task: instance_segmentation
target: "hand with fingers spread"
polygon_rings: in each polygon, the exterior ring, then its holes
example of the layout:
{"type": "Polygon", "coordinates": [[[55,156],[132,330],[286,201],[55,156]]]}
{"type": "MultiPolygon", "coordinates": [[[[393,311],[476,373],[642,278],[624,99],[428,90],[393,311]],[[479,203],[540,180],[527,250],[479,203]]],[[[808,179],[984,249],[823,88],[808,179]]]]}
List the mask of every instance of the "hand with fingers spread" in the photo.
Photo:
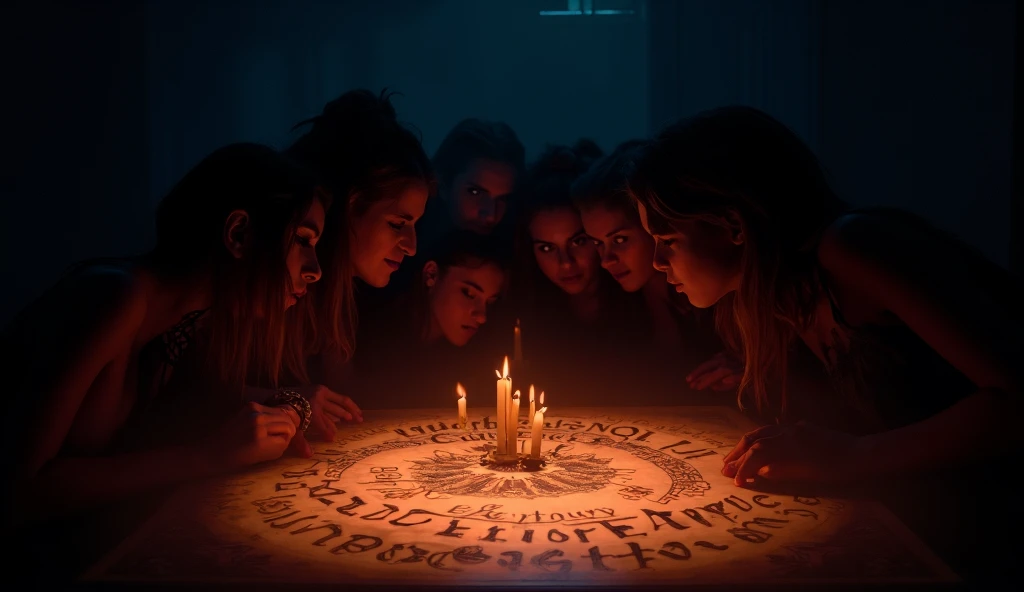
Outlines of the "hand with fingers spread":
{"type": "Polygon", "coordinates": [[[327,441],[333,441],[337,429],[336,425],[342,421],[362,423],[363,419],[361,410],[351,398],[337,393],[322,385],[313,385],[308,387],[290,388],[305,398],[310,403],[311,413],[309,428],[305,435],[311,438],[327,441]]]}
{"type": "Polygon", "coordinates": [[[761,427],[746,434],[735,447],[723,460],[722,474],[733,479],[736,486],[747,486],[748,482],[759,478],[779,482],[803,482],[824,483],[858,479],[864,475],[866,464],[862,456],[858,438],[801,422],[793,425],[773,425],[761,427]]]}
{"type": "Polygon", "coordinates": [[[248,403],[207,440],[200,445],[203,450],[210,455],[211,461],[218,470],[232,471],[261,462],[280,458],[289,447],[297,431],[294,423],[284,410],[255,403],[248,403]]]}
{"type": "Polygon", "coordinates": [[[744,363],[728,352],[722,352],[697,367],[686,377],[689,387],[695,390],[703,390],[707,388],[717,391],[727,391],[736,389],[739,385],[744,372],[744,363]]]}

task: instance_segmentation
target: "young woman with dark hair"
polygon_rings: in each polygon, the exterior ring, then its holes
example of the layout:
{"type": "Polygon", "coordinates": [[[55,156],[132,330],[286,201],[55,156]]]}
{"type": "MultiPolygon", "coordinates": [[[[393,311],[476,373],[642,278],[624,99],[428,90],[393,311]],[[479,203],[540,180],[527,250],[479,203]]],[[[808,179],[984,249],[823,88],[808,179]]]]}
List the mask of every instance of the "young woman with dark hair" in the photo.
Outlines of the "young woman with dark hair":
{"type": "Polygon", "coordinates": [[[515,133],[506,123],[468,117],[450,130],[435,153],[433,160],[439,183],[439,199],[437,206],[444,209],[436,220],[423,219],[425,224],[429,222],[437,226],[435,235],[440,236],[454,228],[468,230],[481,234],[490,234],[502,221],[508,208],[508,201],[525,170],[525,149],[515,133]]]}
{"type": "MultiPolygon", "coordinates": [[[[394,299],[372,309],[360,326],[360,347],[353,363],[357,386],[351,392],[374,408],[401,407],[444,407],[453,401],[455,383],[461,382],[479,394],[479,386],[489,384],[493,389],[493,376],[489,370],[500,355],[501,328],[490,323],[497,303],[505,293],[511,250],[499,239],[466,230],[456,230],[445,236],[419,258],[417,281],[394,299]]],[[[507,336],[511,338],[512,328],[508,327],[507,336]]]]}
{"type": "MultiPolygon", "coordinates": [[[[313,124],[288,150],[288,154],[312,167],[325,182],[335,198],[335,204],[327,213],[325,236],[320,249],[323,278],[302,311],[305,317],[297,343],[305,354],[314,357],[313,370],[329,390],[325,395],[338,404],[350,404],[349,399],[335,392],[344,389],[348,362],[354,353],[358,319],[355,285],[357,279],[372,288],[386,287],[405,258],[415,255],[417,248],[415,224],[423,214],[428,198],[436,189],[430,163],[417,136],[398,121],[389,93],[376,94],[361,89],[347,92],[325,106],[322,114],[297,126],[313,124]]],[[[359,419],[358,409],[353,409],[352,416],[359,419]]]]}
{"type": "MultiPolygon", "coordinates": [[[[681,354],[688,358],[687,364],[694,370],[693,380],[688,380],[695,389],[729,390],[737,388],[739,376],[732,368],[725,355],[717,355],[723,347],[715,335],[712,319],[705,313],[691,306],[684,296],[671,290],[664,274],[653,268],[654,240],[643,228],[635,204],[626,191],[626,179],[636,154],[647,143],[643,139],[623,143],[610,154],[597,161],[572,184],[571,194],[585,230],[597,248],[602,266],[626,293],[641,295],[649,334],[648,351],[660,357],[671,356],[678,362],[681,354]],[[713,361],[702,365],[714,355],[713,361]]],[[[678,363],[666,366],[674,374],[679,372],[678,363]]]]}
{"type": "Polygon", "coordinates": [[[285,400],[243,405],[243,392],[251,377],[274,386],[282,374],[303,375],[302,359],[287,357],[285,314],[322,275],[314,249],[323,231],[327,194],[316,192],[314,182],[269,147],[236,143],[213,152],[184,176],[158,206],[156,247],[144,257],[90,261],[77,266],[5,328],[0,344],[13,379],[6,459],[12,463],[12,502],[6,505],[8,523],[26,522],[87,509],[176,483],[280,457],[298,430],[292,406],[285,400]],[[154,446],[133,446],[129,427],[159,408],[175,410],[174,438],[154,446]],[[215,386],[190,399],[169,399],[167,389],[186,350],[199,372],[215,386]],[[209,422],[231,418],[219,427],[209,422]]]}
{"type": "Polygon", "coordinates": [[[588,396],[604,396],[607,384],[600,369],[609,368],[604,362],[625,345],[641,342],[645,326],[641,320],[642,304],[618,288],[613,279],[602,270],[598,249],[584,228],[581,218],[571,199],[571,185],[601,156],[600,148],[590,140],[581,140],[574,146],[550,146],[529,169],[519,198],[523,204],[516,237],[516,260],[513,274],[512,299],[521,319],[524,356],[532,372],[554,389],[563,384],[573,384],[574,377],[588,376],[603,389],[587,392],[588,396]]]}

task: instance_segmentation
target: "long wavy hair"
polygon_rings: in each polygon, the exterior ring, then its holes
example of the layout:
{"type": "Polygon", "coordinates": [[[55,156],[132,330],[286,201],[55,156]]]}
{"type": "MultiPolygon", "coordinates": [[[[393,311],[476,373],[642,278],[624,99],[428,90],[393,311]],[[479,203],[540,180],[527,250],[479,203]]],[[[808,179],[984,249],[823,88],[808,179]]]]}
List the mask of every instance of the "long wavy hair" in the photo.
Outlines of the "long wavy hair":
{"type": "Polygon", "coordinates": [[[780,404],[785,407],[785,389],[788,354],[797,331],[809,324],[820,294],[815,246],[822,230],[847,208],[833,190],[822,166],[808,146],[793,132],[769,115],[750,107],[732,106],[706,111],[667,127],[640,153],[628,182],[629,194],[647,209],[649,223],[654,232],[670,232],[674,223],[688,219],[720,225],[726,216],[735,216],[740,222],[745,242],[741,264],[740,289],[722,299],[715,305],[716,327],[725,343],[746,359],[738,397],[742,408],[745,394],[751,393],[759,411],[768,404],[768,382],[778,380],[783,386],[780,404]]]}
{"type": "Polygon", "coordinates": [[[327,213],[324,235],[318,247],[323,277],[297,309],[297,343],[304,355],[313,355],[328,350],[340,351],[345,359],[351,359],[356,343],[358,316],[354,292],[354,271],[350,255],[351,219],[364,214],[373,203],[385,199],[414,184],[424,184],[431,195],[437,190],[429,158],[423,149],[418,135],[398,121],[391,100],[392,94],[385,90],[378,95],[364,89],[356,89],[345,93],[325,106],[320,115],[296,124],[295,129],[309,124],[310,128],[287,149],[287,154],[309,165],[322,179],[335,197],[335,204],[327,213]]]}
{"type": "Polygon", "coordinates": [[[331,198],[318,189],[312,176],[270,147],[249,143],[236,143],[216,150],[189,171],[159,203],[156,216],[156,246],[144,258],[160,273],[170,277],[188,277],[198,272],[207,272],[212,281],[210,309],[206,312],[203,344],[209,371],[226,388],[239,390],[250,381],[276,385],[283,370],[295,376],[306,376],[304,358],[286,355],[285,298],[292,288],[286,264],[287,253],[295,238],[296,227],[317,198],[328,208],[331,198]],[[236,259],[223,245],[224,227],[228,215],[234,210],[244,210],[249,216],[245,256],[236,259]]]}

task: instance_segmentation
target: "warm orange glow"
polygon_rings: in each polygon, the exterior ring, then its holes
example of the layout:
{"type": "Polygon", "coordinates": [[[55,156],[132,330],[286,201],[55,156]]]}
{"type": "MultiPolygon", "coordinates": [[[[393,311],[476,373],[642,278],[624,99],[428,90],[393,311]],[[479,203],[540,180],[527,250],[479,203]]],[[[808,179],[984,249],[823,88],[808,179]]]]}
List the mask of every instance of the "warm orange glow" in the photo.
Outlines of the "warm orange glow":
{"type": "Polygon", "coordinates": [[[529,400],[532,404],[535,400],[535,390],[533,385],[531,385],[529,389],[529,400]]]}
{"type": "Polygon", "coordinates": [[[499,378],[508,378],[509,366],[509,361],[508,356],[505,356],[504,361],[503,367],[502,374],[499,378]]]}
{"type": "Polygon", "coordinates": [[[542,390],[539,400],[541,405],[544,405],[545,401],[545,394],[542,390]]]}
{"type": "Polygon", "coordinates": [[[464,388],[461,384],[462,383],[457,383],[456,388],[456,392],[459,396],[461,398],[465,398],[466,396],[466,392],[464,388]]]}
{"type": "Polygon", "coordinates": [[[521,398],[521,395],[519,390],[516,390],[512,396],[513,399],[518,400],[521,398]]]}

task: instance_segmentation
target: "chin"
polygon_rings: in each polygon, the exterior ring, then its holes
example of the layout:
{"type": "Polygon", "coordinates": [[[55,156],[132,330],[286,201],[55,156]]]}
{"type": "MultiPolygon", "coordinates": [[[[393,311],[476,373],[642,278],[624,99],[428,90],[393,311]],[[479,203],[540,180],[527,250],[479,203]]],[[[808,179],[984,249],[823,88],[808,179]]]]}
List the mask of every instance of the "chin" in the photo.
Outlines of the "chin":
{"type": "Polygon", "coordinates": [[[381,288],[385,287],[389,284],[391,276],[391,269],[385,270],[376,270],[372,273],[367,273],[357,272],[356,276],[368,285],[375,288],[381,288]]]}
{"type": "MultiPolygon", "coordinates": [[[[620,286],[625,292],[632,293],[639,291],[643,288],[646,282],[639,282],[632,280],[624,282],[619,282],[620,286]]],[[[631,273],[629,277],[633,277],[631,273]]]]}
{"type": "Polygon", "coordinates": [[[462,347],[469,343],[470,338],[464,335],[460,335],[456,336],[448,335],[447,340],[452,346],[457,347],[462,347]]]}

